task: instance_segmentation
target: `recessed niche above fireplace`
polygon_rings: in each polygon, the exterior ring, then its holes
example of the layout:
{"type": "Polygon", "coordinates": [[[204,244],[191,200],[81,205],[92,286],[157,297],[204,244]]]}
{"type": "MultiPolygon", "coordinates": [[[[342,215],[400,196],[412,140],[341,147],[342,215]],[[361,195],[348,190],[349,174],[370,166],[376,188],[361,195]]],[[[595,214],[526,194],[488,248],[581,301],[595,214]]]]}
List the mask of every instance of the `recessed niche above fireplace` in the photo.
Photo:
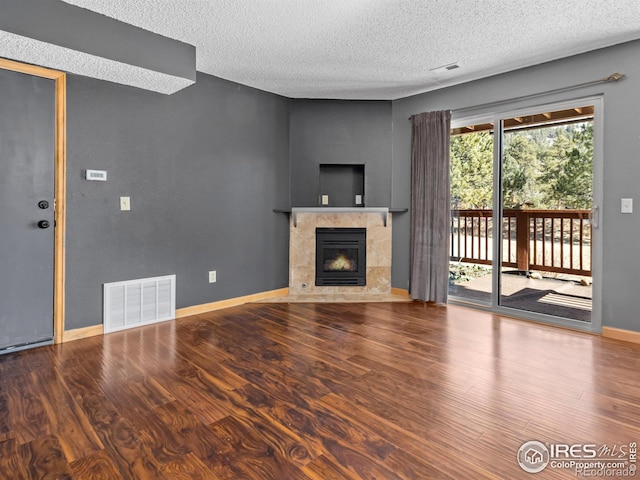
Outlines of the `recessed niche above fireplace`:
{"type": "Polygon", "coordinates": [[[320,164],[320,191],[319,206],[344,207],[364,207],[365,203],[364,195],[365,191],[364,165],[360,164],[320,164]]]}
{"type": "Polygon", "coordinates": [[[366,286],[366,228],[316,228],[316,286],[366,286]]]}

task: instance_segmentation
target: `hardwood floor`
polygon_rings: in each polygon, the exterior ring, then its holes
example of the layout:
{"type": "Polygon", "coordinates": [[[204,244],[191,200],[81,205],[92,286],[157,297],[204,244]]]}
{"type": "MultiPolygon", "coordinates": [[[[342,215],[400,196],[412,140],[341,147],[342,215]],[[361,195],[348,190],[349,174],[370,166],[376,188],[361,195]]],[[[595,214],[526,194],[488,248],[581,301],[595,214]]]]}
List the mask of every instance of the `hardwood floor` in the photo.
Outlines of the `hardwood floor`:
{"type": "MultiPolygon", "coordinates": [[[[619,447],[640,440],[640,346],[510,319],[454,306],[429,306],[413,303],[378,303],[374,304],[250,304],[129,331],[0,356],[0,478],[5,479],[328,479],[535,478],[521,469],[515,456],[524,441],[536,440],[547,444],[584,443],[619,447]]],[[[535,479],[576,478],[573,470],[547,466],[535,479]]]]}

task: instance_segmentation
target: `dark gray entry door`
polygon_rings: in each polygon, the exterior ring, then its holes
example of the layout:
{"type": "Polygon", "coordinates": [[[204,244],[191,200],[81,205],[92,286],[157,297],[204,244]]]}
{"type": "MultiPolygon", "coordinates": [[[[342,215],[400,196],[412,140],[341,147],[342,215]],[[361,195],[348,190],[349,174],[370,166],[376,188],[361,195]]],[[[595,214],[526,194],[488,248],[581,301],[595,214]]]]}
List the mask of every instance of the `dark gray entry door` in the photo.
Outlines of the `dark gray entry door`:
{"type": "Polygon", "coordinates": [[[54,183],[55,161],[55,81],[48,79],[0,69],[0,350],[51,341],[53,337],[54,242],[54,183]]]}

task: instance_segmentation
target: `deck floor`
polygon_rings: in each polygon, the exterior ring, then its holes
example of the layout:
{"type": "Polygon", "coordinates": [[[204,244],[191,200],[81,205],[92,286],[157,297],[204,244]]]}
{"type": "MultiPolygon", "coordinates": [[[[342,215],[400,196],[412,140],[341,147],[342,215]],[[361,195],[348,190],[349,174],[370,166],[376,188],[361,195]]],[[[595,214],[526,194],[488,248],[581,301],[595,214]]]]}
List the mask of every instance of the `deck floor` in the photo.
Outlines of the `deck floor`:
{"type": "MultiPolygon", "coordinates": [[[[592,298],[592,291],[591,286],[581,285],[570,277],[565,279],[546,278],[536,279],[517,274],[502,274],[502,294],[501,305],[513,308],[589,322],[591,318],[592,298]]],[[[492,279],[491,274],[449,286],[449,294],[472,301],[478,301],[491,304],[492,279]]]]}

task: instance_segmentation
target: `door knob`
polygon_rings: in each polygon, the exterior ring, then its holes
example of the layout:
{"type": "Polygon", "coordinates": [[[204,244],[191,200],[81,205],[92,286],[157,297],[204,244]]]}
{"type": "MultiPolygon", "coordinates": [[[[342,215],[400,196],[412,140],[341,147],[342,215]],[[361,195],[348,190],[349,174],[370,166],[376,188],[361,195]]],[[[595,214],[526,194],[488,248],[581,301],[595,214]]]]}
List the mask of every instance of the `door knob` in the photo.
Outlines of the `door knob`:
{"type": "Polygon", "coordinates": [[[37,225],[38,225],[39,228],[44,229],[49,228],[50,224],[50,222],[46,220],[40,220],[37,225]]]}

